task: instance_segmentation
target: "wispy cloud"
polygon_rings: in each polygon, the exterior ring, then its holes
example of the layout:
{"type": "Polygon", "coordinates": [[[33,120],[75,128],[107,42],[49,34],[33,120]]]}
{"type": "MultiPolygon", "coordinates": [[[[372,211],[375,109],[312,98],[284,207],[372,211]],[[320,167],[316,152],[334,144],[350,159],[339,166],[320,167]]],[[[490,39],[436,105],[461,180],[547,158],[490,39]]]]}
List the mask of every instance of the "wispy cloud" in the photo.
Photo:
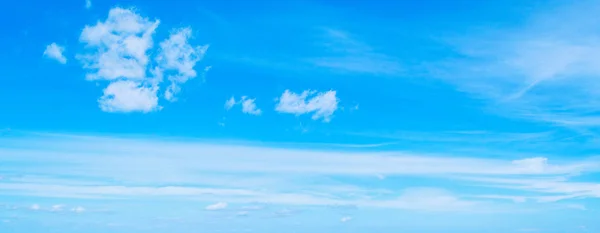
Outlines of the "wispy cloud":
{"type": "Polygon", "coordinates": [[[598,1],[580,1],[550,8],[540,8],[521,26],[510,28],[489,28],[478,34],[469,34],[465,37],[452,39],[460,54],[466,58],[447,61],[436,68],[435,75],[455,84],[462,90],[492,101],[495,110],[505,115],[539,121],[575,128],[600,126],[600,122],[595,114],[600,110],[597,100],[600,94],[597,90],[600,85],[597,78],[600,74],[600,61],[595,57],[600,51],[600,36],[593,30],[600,27],[600,23],[595,16],[600,7],[598,1]],[[556,15],[565,16],[559,19],[556,15]]]}
{"type": "Polygon", "coordinates": [[[19,176],[7,175],[0,185],[0,193],[7,195],[74,198],[78,199],[171,198],[218,203],[234,203],[247,205],[255,203],[264,203],[284,205],[312,205],[319,206],[346,205],[379,208],[394,208],[419,211],[470,211],[493,210],[497,200],[504,194],[496,193],[498,188],[511,193],[512,197],[527,196],[526,200],[537,200],[540,204],[575,198],[591,198],[600,197],[597,183],[589,182],[572,182],[568,177],[597,172],[599,168],[597,161],[579,160],[553,162],[541,157],[510,160],[471,158],[448,154],[435,156],[414,152],[356,152],[322,151],[231,145],[210,144],[199,142],[175,142],[166,140],[130,139],[60,135],[44,135],[21,138],[8,137],[0,140],[0,163],[10,162],[20,166],[0,168],[1,174],[20,174],[19,176]],[[338,182],[334,177],[360,177],[372,179],[376,182],[393,182],[404,179],[427,178],[436,181],[421,183],[421,187],[401,186],[385,189],[373,189],[358,183],[338,182]],[[465,185],[482,187],[478,193],[466,193],[452,187],[460,187],[465,185]],[[377,174],[387,175],[385,180],[376,179],[377,174]],[[21,177],[29,174],[31,179],[21,177]],[[442,183],[445,187],[435,187],[442,183]]]}
{"type": "Polygon", "coordinates": [[[205,209],[211,211],[222,210],[227,208],[228,204],[224,202],[219,202],[217,203],[216,203],[206,206],[205,209]]]}
{"type": "Polygon", "coordinates": [[[402,71],[402,67],[397,59],[377,51],[366,43],[357,39],[349,33],[344,31],[330,28],[322,28],[324,42],[321,44],[329,54],[322,57],[309,59],[311,63],[317,66],[343,72],[371,74],[376,75],[397,75],[402,71]]]}

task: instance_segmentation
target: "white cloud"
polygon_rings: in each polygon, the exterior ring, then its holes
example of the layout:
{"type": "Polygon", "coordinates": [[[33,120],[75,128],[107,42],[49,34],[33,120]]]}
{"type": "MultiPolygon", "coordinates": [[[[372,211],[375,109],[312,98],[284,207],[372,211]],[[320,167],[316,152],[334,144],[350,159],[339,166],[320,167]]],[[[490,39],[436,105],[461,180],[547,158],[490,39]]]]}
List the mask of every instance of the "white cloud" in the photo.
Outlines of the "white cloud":
{"type": "Polygon", "coordinates": [[[166,88],[164,99],[174,102],[175,96],[180,90],[180,85],[197,75],[193,67],[203,56],[208,46],[193,47],[187,43],[192,33],[190,28],[177,29],[173,31],[168,39],[161,43],[154,61],[149,56],[154,45],[153,36],[159,24],[159,20],[150,20],[139,15],[132,10],[117,7],[110,10],[107,19],[92,26],[86,25],[80,36],[80,42],[85,45],[89,53],[77,56],[83,63],[88,72],[86,76],[88,80],[97,81],[106,81],[110,83],[104,91],[104,95],[98,100],[101,110],[112,112],[148,112],[161,109],[158,102],[158,91],[165,75],[171,83],[166,88]]]}
{"type": "Polygon", "coordinates": [[[353,217],[348,216],[344,216],[346,217],[343,217],[339,220],[342,222],[348,222],[353,219],[351,218],[353,217]]]}
{"type": "Polygon", "coordinates": [[[225,102],[225,110],[229,110],[235,106],[235,105],[240,104],[242,107],[242,112],[247,114],[254,115],[260,115],[262,114],[262,110],[257,107],[255,102],[256,98],[249,98],[246,96],[242,96],[240,100],[238,101],[237,102],[233,96],[225,102]]]}
{"type": "Polygon", "coordinates": [[[86,9],[90,9],[92,7],[92,3],[91,0],[86,0],[85,3],[85,7],[86,9]]]}
{"type": "Polygon", "coordinates": [[[242,99],[241,103],[242,105],[242,112],[253,115],[261,115],[262,111],[259,109],[257,107],[255,103],[255,99],[249,99],[245,96],[243,96],[242,99]]]}
{"type": "Polygon", "coordinates": [[[336,96],[336,91],[331,90],[326,92],[321,92],[317,93],[316,91],[306,90],[299,94],[297,94],[286,89],[283,94],[279,98],[275,110],[282,113],[286,113],[298,115],[312,113],[312,119],[314,120],[323,119],[324,122],[329,122],[338,107],[339,100],[336,96]]]}
{"type": "Polygon", "coordinates": [[[236,103],[236,101],[234,97],[232,96],[231,98],[227,100],[225,104],[225,108],[226,110],[230,110],[236,103]]]}
{"type": "Polygon", "coordinates": [[[63,54],[65,50],[65,48],[55,43],[50,43],[52,44],[47,45],[45,50],[43,54],[45,56],[48,58],[53,59],[57,61],[62,64],[66,64],[67,63],[67,59],[66,58],[63,54]]]}
{"type": "Polygon", "coordinates": [[[33,210],[39,210],[40,208],[41,207],[37,204],[34,204],[30,206],[30,209],[33,210]]]}
{"type": "Polygon", "coordinates": [[[85,210],[86,209],[80,206],[77,207],[73,208],[72,207],[71,211],[77,213],[83,213],[85,210]]]}
{"type": "Polygon", "coordinates": [[[80,36],[80,41],[94,52],[79,57],[85,64],[84,68],[91,70],[86,77],[91,80],[109,80],[126,79],[140,81],[146,80],[146,70],[148,63],[148,58],[147,53],[153,44],[152,36],[159,24],[158,20],[152,21],[139,15],[130,9],[116,8],[110,9],[108,17],[105,22],[99,22],[93,26],[86,25],[80,36]]]}
{"type": "Polygon", "coordinates": [[[109,86],[104,89],[104,95],[98,100],[101,110],[108,112],[129,112],[134,111],[149,112],[161,107],[158,106],[158,98],[156,94],[157,90],[157,86],[143,86],[144,84],[132,81],[117,81],[109,84],[109,86]]]}
{"type": "Polygon", "coordinates": [[[228,205],[227,203],[223,202],[217,202],[219,203],[212,204],[205,207],[205,210],[209,210],[212,211],[226,209],[228,205]]]}
{"type": "Polygon", "coordinates": [[[165,92],[165,98],[170,101],[174,101],[175,99],[174,95],[180,91],[180,85],[197,76],[197,74],[194,68],[197,62],[201,60],[208,49],[208,45],[192,47],[188,42],[192,34],[192,30],[189,28],[181,28],[172,32],[169,38],[162,42],[160,44],[159,54],[157,55],[156,60],[160,68],[167,72],[170,71],[174,71],[175,73],[167,77],[171,83],[165,92]]]}

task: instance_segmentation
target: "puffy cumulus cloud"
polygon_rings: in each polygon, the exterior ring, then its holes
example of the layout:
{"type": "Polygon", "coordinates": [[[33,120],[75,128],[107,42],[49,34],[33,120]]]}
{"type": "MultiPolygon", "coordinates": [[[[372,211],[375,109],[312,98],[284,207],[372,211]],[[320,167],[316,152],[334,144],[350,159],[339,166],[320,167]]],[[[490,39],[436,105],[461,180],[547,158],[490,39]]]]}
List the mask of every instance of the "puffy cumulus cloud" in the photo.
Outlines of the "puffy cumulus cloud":
{"type": "Polygon", "coordinates": [[[166,71],[173,71],[176,73],[167,77],[171,83],[165,93],[165,98],[170,101],[174,101],[174,95],[180,91],[180,85],[197,76],[197,74],[194,68],[197,62],[202,59],[208,47],[208,45],[192,47],[188,42],[188,40],[192,34],[192,30],[189,28],[184,28],[173,31],[168,39],[160,43],[160,49],[156,60],[159,66],[166,71]]]}
{"type": "Polygon", "coordinates": [[[48,58],[53,59],[57,61],[62,64],[66,64],[67,63],[67,59],[66,58],[63,54],[65,50],[65,48],[55,43],[50,43],[52,44],[47,45],[43,55],[48,58]]]}
{"type": "Polygon", "coordinates": [[[127,112],[136,111],[149,112],[158,108],[158,100],[157,93],[158,87],[152,85],[150,86],[146,86],[142,83],[131,81],[117,81],[110,84],[104,90],[104,94],[98,101],[102,110],[108,112],[127,112]]]}
{"type": "Polygon", "coordinates": [[[166,100],[175,101],[175,96],[180,90],[180,85],[197,75],[194,69],[196,63],[201,60],[208,46],[201,46],[193,47],[187,42],[192,33],[191,28],[175,29],[167,39],[160,43],[160,47],[156,53],[151,53],[154,46],[153,37],[159,24],[159,20],[151,20],[141,16],[132,10],[117,7],[110,10],[106,20],[98,22],[94,25],[86,25],[80,36],[80,42],[86,46],[88,53],[77,55],[78,59],[83,63],[83,67],[88,71],[86,78],[92,81],[109,81],[108,85],[104,91],[104,95],[98,101],[101,109],[110,112],[148,112],[160,109],[158,98],[158,91],[165,75],[171,83],[163,95],[166,100]],[[153,60],[149,55],[151,54],[157,54],[153,60]]]}
{"type": "Polygon", "coordinates": [[[254,98],[249,98],[246,96],[242,96],[240,100],[238,101],[235,100],[235,96],[234,98],[233,96],[225,102],[225,110],[229,110],[238,104],[242,106],[242,112],[247,114],[254,115],[260,115],[262,114],[262,110],[258,108],[255,102],[257,100],[254,98]]]}
{"type": "Polygon", "coordinates": [[[205,210],[213,211],[225,209],[227,208],[228,204],[224,202],[220,202],[216,203],[209,205],[205,207],[205,210]]]}
{"type": "Polygon", "coordinates": [[[259,115],[263,112],[259,109],[258,109],[255,103],[255,99],[249,99],[244,96],[242,99],[241,103],[242,105],[242,112],[253,115],[259,115]]]}
{"type": "Polygon", "coordinates": [[[286,89],[279,99],[275,110],[282,113],[286,113],[300,115],[312,113],[312,119],[317,120],[321,119],[325,122],[329,122],[331,119],[334,113],[338,108],[339,99],[336,96],[336,91],[332,90],[318,93],[316,91],[306,90],[299,94],[292,92],[286,89]]]}

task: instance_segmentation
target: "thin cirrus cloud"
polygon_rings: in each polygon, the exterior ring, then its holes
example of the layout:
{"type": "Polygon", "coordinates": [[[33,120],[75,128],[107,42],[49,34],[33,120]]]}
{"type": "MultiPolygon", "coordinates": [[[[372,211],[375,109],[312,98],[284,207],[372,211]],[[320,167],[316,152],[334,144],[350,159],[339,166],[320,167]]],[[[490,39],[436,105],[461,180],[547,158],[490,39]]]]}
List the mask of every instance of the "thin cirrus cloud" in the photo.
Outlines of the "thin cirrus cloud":
{"type": "Polygon", "coordinates": [[[57,61],[62,64],[66,64],[67,63],[67,59],[63,54],[65,50],[65,48],[55,43],[50,43],[52,44],[47,45],[43,53],[44,56],[50,59],[56,60],[57,61]]]}
{"type": "Polygon", "coordinates": [[[204,55],[209,46],[191,46],[188,41],[192,34],[191,28],[180,28],[171,30],[170,36],[165,40],[161,42],[154,58],[148,56],[154,47],[153,37],[159,25],[159,20],[150,20],[141,16],[132,10],[117,7],[110,10],[107,19],[94,25],[86,25],[80,36],[80,42],[84,44],[87,49],[87,53],[78,55],[77,58],[84,64],[84,68],[88,71],[86,78],[91,81],[104,81],[109,82],[102,95],[98,100],[101,109],[108,112],[149,112],[161,109],[159,102],[158,94],[165,77],[170,81],[163,95],[167,101],[175,101],[182,84],[197,76],[194,68],[204,55]]]}
{"type": "Polygon", "coordinates": [[[336,91],[332,90],[324,92],[318,92],[311,90],[306,90],[298,94],[289,90],[285,90],[277,100],[277,104],[275,108],[277,112],[297,115],[312,114],[312,120],[321,120],[324,122],[330,122],[335,112],[338,108],[339,99],[336,95],[336,91]]]}
{"type": "Polygon", "coordinates": [[[508,201],[518,209],[520,205],[542,205],[585,198],[600,198],[599,184],[592,181],[573,181],[583,175],[596,174],[600,169],[597,161],[584,159],[565,161],[554,161],[541,157],[524,157],[516,160],[460,157],[452,154],[436,156],[414,152],[360,152],[322,151],[168,141],[152,139],[126,139],[70,135],[45,135],[35,137],[2,139],[0,145],[12,145],[0,149],[0,162],[12,161],[19,166],[0,168],[1,174],[17,174],[28,169],[33,177],[7,176],[0,185],[0,193],[34,197],[88,199],[170,198],[218,204],[208,209],[224,208],[222,203],[237,205],[250,205],[257,203],[298,206],[321,206],[342,205],[377,208],[435,211],[498,211],[506,207],[508,201]],[[344,184],[333,181],[330,177],[362,177],[385,182],[412,179],[432,179],[417,186],[404,185],[375,189],[360,182],[344,184]],[[479,187],[477,194],[458,188],[466,185],[479,187]],[[376,179],[377,174],[385,174],[386,180],[376,179]],[[114,145],[110,147],[98,146],[107,144],[114,145]],[[446,188],[436,187],[442,183],[446,188]]]}
{"type": "Polygon", "coordinates": [[[227,203],[223,202],[220,202],[216,203],[209,205],[205,207],[205,210],[213,211],[226,209],[228,205],[227,203]]]}
{"type": "Polygon", "coordinates": [[[358,73],[376,75],[397,75],[403,70],[399,60],[391,56],[378,52],[368,44],[359,40],[349,33],[345,31],[329,28],[325,28],[320,31],[324,40],[321,44],[328,53],[320,57],[306,59],[312,64],[318,67],[326,68],[335,71],[350,73],[358,73]]]}
{"type": "Polygon", "coordinates": [[[257,100],[254,98],[249,98],[246,96],[242,96],[237,102],[233,96],[226,101],[224,106],[226,110],[231,110],[234,106],[239,105],[242,107],[242,112],[251,115],[255,115],[257,116],[262,114],[262,110],[258,108],[255,102],[257,100]]]}
{"type": "Polygon", "coordinates": [[[598,100],[600,83],[597,78],[600,74],[600,60],[596,58],[600,50],[600,37],[596,32],[600,25],[595,16],[600,8],[600,4],[594,1],[580,1],[569,5],[562,5],[540,11],[526,19],[524,23],[512,28],[489,28],[477,34],[471,34],[467,37],[452,37],[451,44],[465,59],[446,60],[435,65],[435,74],[458,86],[460,90],[490,100],[495,110],[503,114],[549,123],[572,128],[591,127],[600,127],[600,118],[589,113],[600,111],[598,100]],[[560,19],[555,15],[564,15],[560,19]]]}

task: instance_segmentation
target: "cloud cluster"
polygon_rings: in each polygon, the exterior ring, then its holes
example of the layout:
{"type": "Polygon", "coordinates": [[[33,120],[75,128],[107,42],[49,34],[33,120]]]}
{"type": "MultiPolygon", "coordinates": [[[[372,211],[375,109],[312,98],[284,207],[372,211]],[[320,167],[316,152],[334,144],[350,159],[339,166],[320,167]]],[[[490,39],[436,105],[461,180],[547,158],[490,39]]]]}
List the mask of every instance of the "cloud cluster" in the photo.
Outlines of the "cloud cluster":
{"type": "Polygon", "coordinates": [[[289,90],[285,90],[283,94],[278,98],[278,102],[275,109],[278,112],[299,115],[308,114],[312,114],[312,119],[317,120],[321,119],[325,122],[329,122],[338,108],[339,99],[336,96],[336,91],[332,90],[324,92],[318,92],[310,90],[306,90],[299,94],[292,92],[289,90]]]}
{"type": "Polygon", "coordinates": [[[255,102],[256,98],[249,98],[246,96],[242,96],[237,102],[235,98],[236,97],[232,97],[226,101],[225,106],[224,106],[226,110],[230,110],[232,108],[236,105],[241,105],[242,109],[242,112],[247,114],[254,115],[260,115],[262,114],[262,110],[258,108],[255,102]]]}
{"type": "Polygon", "coordinates": [[[159,24],[159,20],[152,20],[143,17],[132,10],[117,7],[110,10],[107,19],[94,25],[86,25],[80,36],[80,42],[84,44],[89,53],[77,55],[88,72],[86,78],[91,81],[105,81],[109,83],[98,101],[101,109],[110,112],[148,112],[160,109],[158,93],[165,74],[170,82],[164,93],[164,99],[174,102],[175,96],[180,90],[180,85],[197,76],[194,68],[197,62],[201,60],[209,46],[191,46],[188,41],[192,34],[191,28],[174,29],[166,40],[161,42],[154,61],[150,55],[154,45],[153,37],[159,24]]]}

